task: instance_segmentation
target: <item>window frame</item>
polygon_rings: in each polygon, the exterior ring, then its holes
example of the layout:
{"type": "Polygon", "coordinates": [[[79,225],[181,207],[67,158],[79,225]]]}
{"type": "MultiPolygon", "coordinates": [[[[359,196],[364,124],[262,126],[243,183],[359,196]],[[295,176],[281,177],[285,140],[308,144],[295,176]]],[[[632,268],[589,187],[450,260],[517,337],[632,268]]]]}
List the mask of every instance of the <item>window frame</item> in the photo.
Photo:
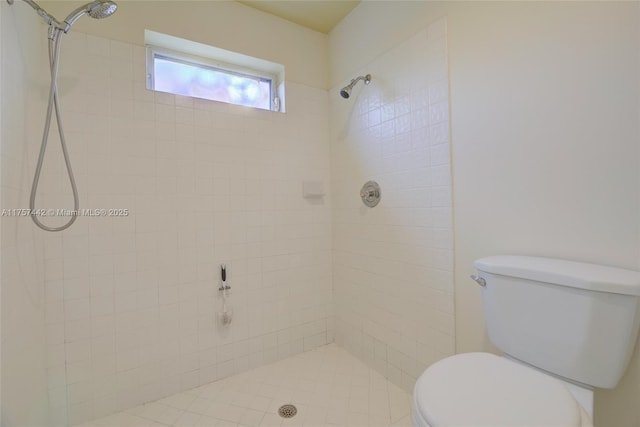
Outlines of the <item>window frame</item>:
{"type": "MultiPolygon", "coordinates": [[[[217,60],[174,50],[150,44],[146,44],[146,85],[147,89],[156,91],[155,86],[155,60],[157,56],[160,59],[191,66],[246,78],[250,78],[265,82],[269,82],[270,94],[270,105],[268,109],[229,102],[214,100],[207,98],[198,98],[201,99],[206,99],[210,101],[242,106],[259,110],[276,112],[280,111],[280,101],[278,95],[278,78],[276,75],[263,71],[217,60]]],[[[191,96],[189,95],[175,94],[183,96],[191,96]]]]}

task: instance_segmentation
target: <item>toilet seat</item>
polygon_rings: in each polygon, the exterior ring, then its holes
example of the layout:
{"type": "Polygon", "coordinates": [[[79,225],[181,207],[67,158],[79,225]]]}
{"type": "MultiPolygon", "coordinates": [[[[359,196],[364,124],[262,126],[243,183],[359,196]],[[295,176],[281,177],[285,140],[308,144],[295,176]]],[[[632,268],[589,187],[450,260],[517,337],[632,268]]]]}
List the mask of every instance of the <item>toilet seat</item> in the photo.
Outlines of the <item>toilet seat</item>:
{"type": "Polygon", "coordinates": [[[578,427],[590,423],[584,411],[561,381],[493,354],[485,353],[467,353],[453,356],[442,360],[429,367],[421,376],[416,383],[414,391],[414,421],[417,425],[434,427],[445,426],[547,426],[578,427]]]}

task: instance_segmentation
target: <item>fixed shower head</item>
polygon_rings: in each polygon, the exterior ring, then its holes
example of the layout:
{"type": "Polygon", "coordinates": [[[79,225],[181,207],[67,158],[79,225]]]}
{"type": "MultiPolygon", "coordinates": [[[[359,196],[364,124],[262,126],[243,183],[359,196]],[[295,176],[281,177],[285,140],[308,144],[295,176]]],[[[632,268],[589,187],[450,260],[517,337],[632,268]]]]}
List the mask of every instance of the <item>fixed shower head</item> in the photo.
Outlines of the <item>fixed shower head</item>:
{"type": "Polygon", "coordinates": [[[359,80],[364,80],[365,85],[368,85],[371,81],[371,76],[372,75],[368,74],[365,76],[360,76],[351,80],[351,82],[340,90],[340,94],[344,99],[348,99],[350,97],[351,91],[355,85],[356,85],[359,80]]]}
{"type": "Polygon", "coordinates": [[[96,0],[80,7],[70,13],[64,21],[68,26],[67,30],[82,16],[86,14],[95,19],[102,19],[111,16],[117,9],[117,5],[115,2],[108,0],[96,0]]]}

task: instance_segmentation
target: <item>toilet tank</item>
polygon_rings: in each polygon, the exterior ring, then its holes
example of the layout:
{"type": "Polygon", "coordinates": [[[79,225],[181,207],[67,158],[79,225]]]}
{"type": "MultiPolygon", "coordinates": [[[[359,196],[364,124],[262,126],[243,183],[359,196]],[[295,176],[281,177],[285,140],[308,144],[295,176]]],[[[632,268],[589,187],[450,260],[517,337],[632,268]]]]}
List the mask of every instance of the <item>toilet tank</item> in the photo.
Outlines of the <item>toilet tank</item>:
{"type": "Polygon", "coordinates": [[[490,341],[508,355],[561,377],[595,387],[614,388],[624,373],[633,351],[640,324],[639,308],[640,272],[591,264],[548,258],[517,256],[494,256],[477,260],[474,264],[486,284],[482,289],[482,298],[490,341]]]}

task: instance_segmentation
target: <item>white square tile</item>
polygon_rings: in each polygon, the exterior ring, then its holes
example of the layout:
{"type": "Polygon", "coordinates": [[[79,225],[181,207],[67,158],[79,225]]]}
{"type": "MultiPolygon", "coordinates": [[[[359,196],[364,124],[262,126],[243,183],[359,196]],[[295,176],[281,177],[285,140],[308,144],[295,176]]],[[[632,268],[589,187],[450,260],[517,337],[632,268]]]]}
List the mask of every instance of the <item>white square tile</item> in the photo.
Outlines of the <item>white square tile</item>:
{"type": "Polygon", "coordinates": [[[260,425],[265,414],[263,411],[258,411],[251,409],[247,409],[239,420],[239,424],[252,427],[256,427],[260,425]]]}

